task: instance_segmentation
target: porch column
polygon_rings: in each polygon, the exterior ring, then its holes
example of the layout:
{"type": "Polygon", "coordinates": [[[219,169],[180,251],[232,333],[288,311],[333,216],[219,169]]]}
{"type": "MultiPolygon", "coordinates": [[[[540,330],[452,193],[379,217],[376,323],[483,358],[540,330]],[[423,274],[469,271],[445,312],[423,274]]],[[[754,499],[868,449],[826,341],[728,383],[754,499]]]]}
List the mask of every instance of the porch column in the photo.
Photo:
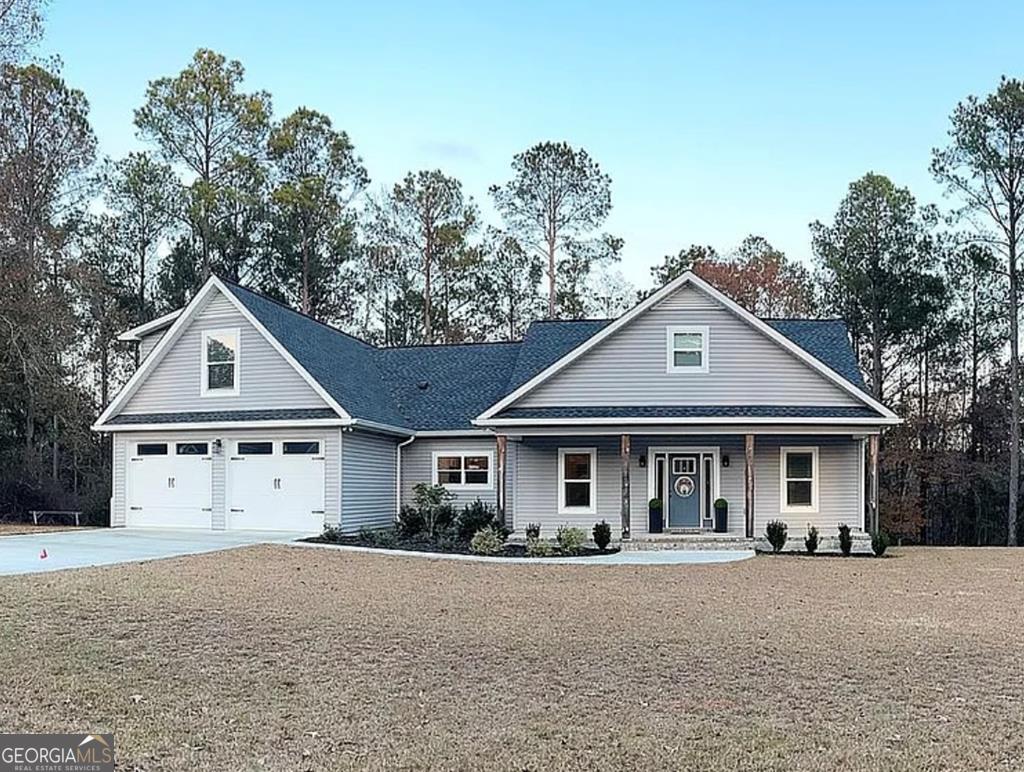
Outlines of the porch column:
{"type": "Polygon", "coordinates": [[[878,530],[879,524],[878,499],[879,489],[878,473],[879,451],[879,434],[873,434],[868,436],[868,461],[867,465],[868,483],[868,513],[867,524],[869,532],[874,532],[878,530]]]}
{"type": "Polygon", "coordinates": [[[630,472],[631,438],[629,434],[622,434],[620,438],[621,482],[621,524],[622,540],[630,540],[630,517],[631,495],[630,472]]]}
{"type": "Polygon", "coordinates": [[[509,524],[506,518],[506,466],[507,444],[507,436],[499,433],[496,437],[496,463],[497,467],[496,472],[496,498],[497,516],[504,525],[508,526],[509,524]]]}
{"type": "Polygon", "coordinates": [[[755,483],[754,458],[755,442],[753,434],[746,434],[745,439],[745,529],[747,538],[753,538],[754,534],[754,487],[755,483]]]}

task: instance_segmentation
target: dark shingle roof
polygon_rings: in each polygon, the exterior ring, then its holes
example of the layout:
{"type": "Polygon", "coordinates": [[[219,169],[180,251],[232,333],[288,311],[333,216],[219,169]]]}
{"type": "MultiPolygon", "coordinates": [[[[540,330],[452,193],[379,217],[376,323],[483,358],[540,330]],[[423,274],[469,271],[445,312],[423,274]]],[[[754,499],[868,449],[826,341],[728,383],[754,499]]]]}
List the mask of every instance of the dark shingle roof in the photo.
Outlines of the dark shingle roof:
{"type": "Polygon", "coordinates": [[[766,323],[797,344],[848,381],[862,390],[866,390],[863,377],[850,342],[846,323],[839,319],[818,320],[796,319],[765,319],[766,323]]]}
{"type": "Polygon", "coordinates": [[[509,408],[498,414],[498,418],[550,419],[555,418],[685,418],[762,417],[822,418],[826,417],[847,418],[876,418],[878,413],[868,407],[747,405],[739,406],[622,406],[509,408]]]}
{"type": "Polygon", "coordinates": [[[337,417],[335,410],[328,408],[314,408],[312,409],[288,409],[190,412],[130,414],[120,414],[111,419],[108,423],[118,425],[136,425],[166,423],[190,423],[234,421],[287,420],[328,419],[337,417]]]}
{"type": "Polygon", "coordinates": [[[406,424],[420,430],[442,430],[472,427],[470,421],[503,396],[508,376],[515,365],[520,351],[520,342],[513,342],[378,349],[377,361],[394,402],[405,418],[406,424]]]}
{"type": "MultiPolygon", "coordinates": [[[[354,418],[418,430],[468,430],[476,416],[608,325],[612,320],[537,321],[530,325],[521,342],[424,346],[387,349],[378,348],[231,282],[224,284],[314,378],[354,418]]],[[[834,320],[802,320],[782,319],[765,321],[860,389],[865,388],[843,321],[834,320]]],[[[632,411],[628,414],[640,416],[646,410],[737,410],[741,408],[549,408],[550,411],[599,410],[632,411]]],[[[752,410],[774,411],[762,415],[788,415],[781,411],[798,409],[756,405],[734,415],[753,415],[752,410]]],[[[805,407],[800,415],[811,417],[821,408],[805,407]]],[[[517,412],[509,409],[501,414],[505,418],[517,412]]],[[[833,416],[843,409],[828,408],[833,416]]]]}
{"type": "Polygon", "coordinates": [[[310,318],[238,285],[226,282],[226,286],[330,395],[353,417],[396,426],[405,426],[406,422],[392,401],[379,372],[375,355],[378,350],[369,344],[310,318]]]}

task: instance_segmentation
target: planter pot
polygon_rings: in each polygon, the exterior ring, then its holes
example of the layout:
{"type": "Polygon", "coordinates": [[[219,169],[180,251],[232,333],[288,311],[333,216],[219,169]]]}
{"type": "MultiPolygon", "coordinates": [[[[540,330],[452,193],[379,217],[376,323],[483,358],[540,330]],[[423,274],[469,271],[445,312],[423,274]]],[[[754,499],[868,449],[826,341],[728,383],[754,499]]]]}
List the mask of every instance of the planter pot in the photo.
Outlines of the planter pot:
{"type": "Polygon", "coordinates": [[[662,533],[664,529],[663,509],[659,509],[649,508],[649,533],[662,533]]]}
{"type": "Polygon", "coordinates": [[[717,533],[725,533],[728,529],[728,503],[722,506],[716,505],[714,509],[714,531],[717,533]]]}

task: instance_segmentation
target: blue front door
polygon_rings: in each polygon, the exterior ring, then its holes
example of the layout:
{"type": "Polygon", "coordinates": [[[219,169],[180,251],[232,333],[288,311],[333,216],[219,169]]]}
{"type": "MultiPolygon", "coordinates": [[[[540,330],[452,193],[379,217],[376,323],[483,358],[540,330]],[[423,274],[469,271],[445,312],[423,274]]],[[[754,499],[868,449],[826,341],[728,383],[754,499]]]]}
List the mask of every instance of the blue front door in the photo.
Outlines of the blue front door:
{"type": "Polygon", "coordinates": [[[674,454],[668,458],[669,478],[668,528],[699,528],[701,524],[700,501],[700,460],[698,455],[674,454]]]}

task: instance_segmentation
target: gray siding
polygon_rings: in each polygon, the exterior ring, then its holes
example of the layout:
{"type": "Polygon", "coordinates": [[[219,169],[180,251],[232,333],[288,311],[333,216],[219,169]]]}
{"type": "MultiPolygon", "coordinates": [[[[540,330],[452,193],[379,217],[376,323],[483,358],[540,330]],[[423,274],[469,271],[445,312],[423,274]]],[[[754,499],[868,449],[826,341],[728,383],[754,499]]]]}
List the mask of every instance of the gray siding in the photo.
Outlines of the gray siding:
{"type": "Polygon", "coordinates": [[[821,406],[858,405],[862,403],[760,332],[746,324],[702,292],[686,286],[596,346],[515,403],[515,407],[558,406],[703,405],[808,405],[821,406]],[[666,373],[666,326],[687,324],[709,326],[709,373],[666,373]]]}
{"type": "Polygon", "coordinates": [[[335,525],[339,522],[340,506],[340,474],[341,470],[340,429],[333,427],[320,429],[303,428],[287,429],[243,429],[178,432],[119,432],[113,434],[113,487],[111,503],[111,526],[122,526],[126,524],[127,472],[130,445],[141,441],[172,442],[188,440],[212,442],[219,437],[225,450],[212,456],[212,499],[211,528],[220,530],[226,528],[227,454],[232,442],[242,440],[318,439],[324,443],[325,471],[325,525],[335,525]]]}
{"type": "MultiPolygon", "coordinates": [[[[823,535],[834,535],[838,524],[844,522],[859,530],[863,517],[861,441],[843,436],[758,436],[755,442],[755,535],[762,535],[769,519],[785,520],[793,537],[801,536],[809,524],[817,526],[823,535]],[[819,511],[814,514],[781,514],[779,448],[789,445],[819,447],[819,511]]],[[[541,523],[544,535],[552,536],[562,524],[582,527],[589,533],[595,522],[605,519],[618,537],[621,525],[621,467],[617,437],[527,438],[517,444],[516,464],[510,466],[510,488],[515,491],[512,528],[521,535],[528,523],[541,523]],[[598,455],[597,474],[597,510],[595,515],[558,515],[558,447],[596,447],[598,455]]],[[[722,456],[729,456],[729,467],[719,466],[719,495],[729,501],[729,533],[741,535],[745,534],[744,513],[745,460],[742,436],[670,436],[632,437],[630,468],[631,486],[631,529],[634,536],[644,536],[648,530],[647,501],[654,495],[649,487],[649,466],[641,469],[638,459],[652,447],[718,447],[722,456]]]]}
{"type": "MultiPolygon", "coordinates": [[[[460,439],[456,438],[419,438],[402,449],[402,471],[401,502],[403,506],[413,504],[413,487],[418,483],[431,483],[433,479],[433,452],[490,452],[496,465],[495,439],[489,437],[460,439]]],[[[493,484],[490,489],[451,491],[455,496],[454,503],[458,506],[474,501],[478,498],[485,503],[496,505],[496,488],[493,484]]],[[[511,467],[513,461],[507,457],[506,464],[511,467]]],[[[492,473],[492,482],[496,479],[492,473]]],[[[508,455],[512,456],[511,449],[508,455]]]]}
{"type": "Polygon", "coordinates": [[[393,524],[396,512],[396,451],[397,441],[393,438],[358,431],[342,433],[342,531],[353,534],[363,528],[387,527],[393,524]]]}
{"type": "Polygon", "coordinates": [[[326,407],[325,403],[314,390],[221,293],[215,292],[209,300],[151,371],[122,409],[122,413],[179,412],[206,410],[229,410],[326,407]],[[237,327],[241,330],[239,396],[201,397],[201,350],[202,332],[206,330],[237,327]]]}
{"type": "Polygon", "coordinates": [[[149,335],[142,337],[138,343],[139,351],[139,361],[142,362],[149,355],[166,332],[166,328],[149,335]]]}

